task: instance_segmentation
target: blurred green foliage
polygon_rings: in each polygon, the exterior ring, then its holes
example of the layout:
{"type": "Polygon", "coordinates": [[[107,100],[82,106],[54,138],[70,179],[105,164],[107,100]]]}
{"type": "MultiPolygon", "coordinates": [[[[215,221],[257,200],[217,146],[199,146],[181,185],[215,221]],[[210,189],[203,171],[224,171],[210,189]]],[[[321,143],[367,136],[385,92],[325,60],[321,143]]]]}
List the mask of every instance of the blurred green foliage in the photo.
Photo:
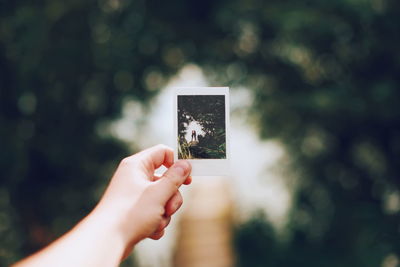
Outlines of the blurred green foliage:
{"type": "Polygon", "coordinates": [[[379,266],[389,254],[400,256],[399,227],[400,195],[399,191],[400,141],[399,75],[400,71],[400,2],[392,0],[280,0],[128,1],[112,0],[22,1],[0,1],[0,226],[0,265],[6,265],[42,246],[70,227],[91,209],[120,158],[127,153],[124,145],[105,134],[108,123],[119,116],[122,103],[127,98],[145,101],[156,93],[170,76],[186,63],[195,63],[201,66],[212,83],[235,87],[244,85],[254,93],[253,117],[264,138],[277,138],[283,142],[292,158],[294,174],[299,181],[287,231],[289,238],[281,245],[266,220],[257,218],[237,230],[236,246],[239,266],[289,266],[379,266]],[[257,254],[247,252],[253,247],[257,254]]]}

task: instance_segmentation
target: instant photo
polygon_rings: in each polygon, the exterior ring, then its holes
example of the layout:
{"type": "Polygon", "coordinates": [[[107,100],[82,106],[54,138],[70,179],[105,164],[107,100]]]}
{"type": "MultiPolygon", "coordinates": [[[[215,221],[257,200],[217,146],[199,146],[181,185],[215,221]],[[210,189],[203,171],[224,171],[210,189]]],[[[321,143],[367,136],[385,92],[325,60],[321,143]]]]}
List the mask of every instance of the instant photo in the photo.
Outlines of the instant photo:
{"type": "Polygon", "coordinates": [[[177,89],[175,110],[176,114],[176,158],[188,160],[192,163],[192,175],[223,175],[228,173],[229,169],[228,160],[228,134],[227,134],[229,114],[229,93],[228,88],[222,87],[201,87],[197,88],[181,88],[177,89]]]}

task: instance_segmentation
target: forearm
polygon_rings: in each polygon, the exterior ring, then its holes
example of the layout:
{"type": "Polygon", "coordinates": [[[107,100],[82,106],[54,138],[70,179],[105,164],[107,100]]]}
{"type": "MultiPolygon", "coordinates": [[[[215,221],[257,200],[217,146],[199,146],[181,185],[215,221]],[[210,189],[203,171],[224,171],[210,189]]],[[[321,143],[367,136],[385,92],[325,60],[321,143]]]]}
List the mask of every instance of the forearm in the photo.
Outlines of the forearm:
{"type": "Polygon", "coordinates": [[[95,210],[70,231],[46,248],[16,264],[15,267],[34,266],[39,266],[43,267],[48,266],[94,266],[98,267],[105,266],[118,266],[122,258],[125,247],[125,242],[122,235],[115,226],[112,217],[103,212],[99,212],[95,210]]]}
{"type": "Polygon", "coordinates": [[[183,160],[173,164],[173,151],[163,145],[159,145],[124,159],[119,166],[102,198],[96,208],[83,220],[69,232],[49,246],[30,257],[16,264],[15,267],[38,266],[42,267],[65,266],[86,266],[90,267],[117,266],[124,257],[128,256],[135,244],[146,237],[158,240],[162,237],[171,217],[182,204],[182,197],[178,189],[183,184],[190,184],[191,180],[190,175],[191,165],[183,160]],[[162,165],[168,168],[161,178],[154,176],[154,171],[162,165]]]}

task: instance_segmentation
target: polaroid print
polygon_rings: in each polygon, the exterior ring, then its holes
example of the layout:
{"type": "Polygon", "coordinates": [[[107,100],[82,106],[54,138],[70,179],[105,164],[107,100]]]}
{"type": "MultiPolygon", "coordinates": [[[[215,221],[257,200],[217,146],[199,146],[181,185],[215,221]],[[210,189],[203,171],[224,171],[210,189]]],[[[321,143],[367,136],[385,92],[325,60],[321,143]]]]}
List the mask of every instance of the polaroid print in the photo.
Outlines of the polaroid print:
{"type": "Polygon", "coordinates": [[[184,159],[190,161],[192,168],[192,176],[217,176],[229,174],[229,137],[228,133],[229,127],[229,87],[184,87],[176,88],[175,101],[175,127],[176,139],[175,160],[184,159]]]}

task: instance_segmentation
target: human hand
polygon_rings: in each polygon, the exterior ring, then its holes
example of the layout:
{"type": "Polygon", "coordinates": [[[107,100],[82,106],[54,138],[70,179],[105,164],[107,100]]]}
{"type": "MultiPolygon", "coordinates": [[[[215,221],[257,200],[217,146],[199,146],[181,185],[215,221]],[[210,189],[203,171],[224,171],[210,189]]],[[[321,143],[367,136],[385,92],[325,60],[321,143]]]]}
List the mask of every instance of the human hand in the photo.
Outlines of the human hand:
{"type": "Polygon", "coordinates": [[[43,266],[117,266],[130,252],[135,244],[146,237],[157,239],[162,237],[172,215],[178,210],[182,203],[182,197],[178,190],[182,184],[190,184],[191,180],[190,174],[191,166],[187,161],[179,161],[173,165],[173,151],[166,146],[158,145],[126,158],[122,160],[102,198],[94,210],[71,230],[45,248],[15,264],[19,267],[43,266]],[[154,176],[154,171],[163,164],[169,169],[160,177],[154,176]]]}
{"type": "Polygon", "coordinates": [[[158,239],[163,236],[165,227],[169,224],[171,217],[179,208],[183,202],[182,197],[178,189],[183,184],[190,184],[191,180],[190,174],[191,168],[190,164],[186,161],[179,161],[173,164],[173,151],[169,148],[163,145],[158,145],[126,158],[122,160],[111,181],[104,195],[93,212],[94,216],[98,216],[110,221],[117,231],[125,247],[124,258],[128,255],[135,244],[141,240],[147,237],[154,239],[158,239]],[[161,177],[156,177],[153,172],[162,165],[169,169],[161,177]]]}

